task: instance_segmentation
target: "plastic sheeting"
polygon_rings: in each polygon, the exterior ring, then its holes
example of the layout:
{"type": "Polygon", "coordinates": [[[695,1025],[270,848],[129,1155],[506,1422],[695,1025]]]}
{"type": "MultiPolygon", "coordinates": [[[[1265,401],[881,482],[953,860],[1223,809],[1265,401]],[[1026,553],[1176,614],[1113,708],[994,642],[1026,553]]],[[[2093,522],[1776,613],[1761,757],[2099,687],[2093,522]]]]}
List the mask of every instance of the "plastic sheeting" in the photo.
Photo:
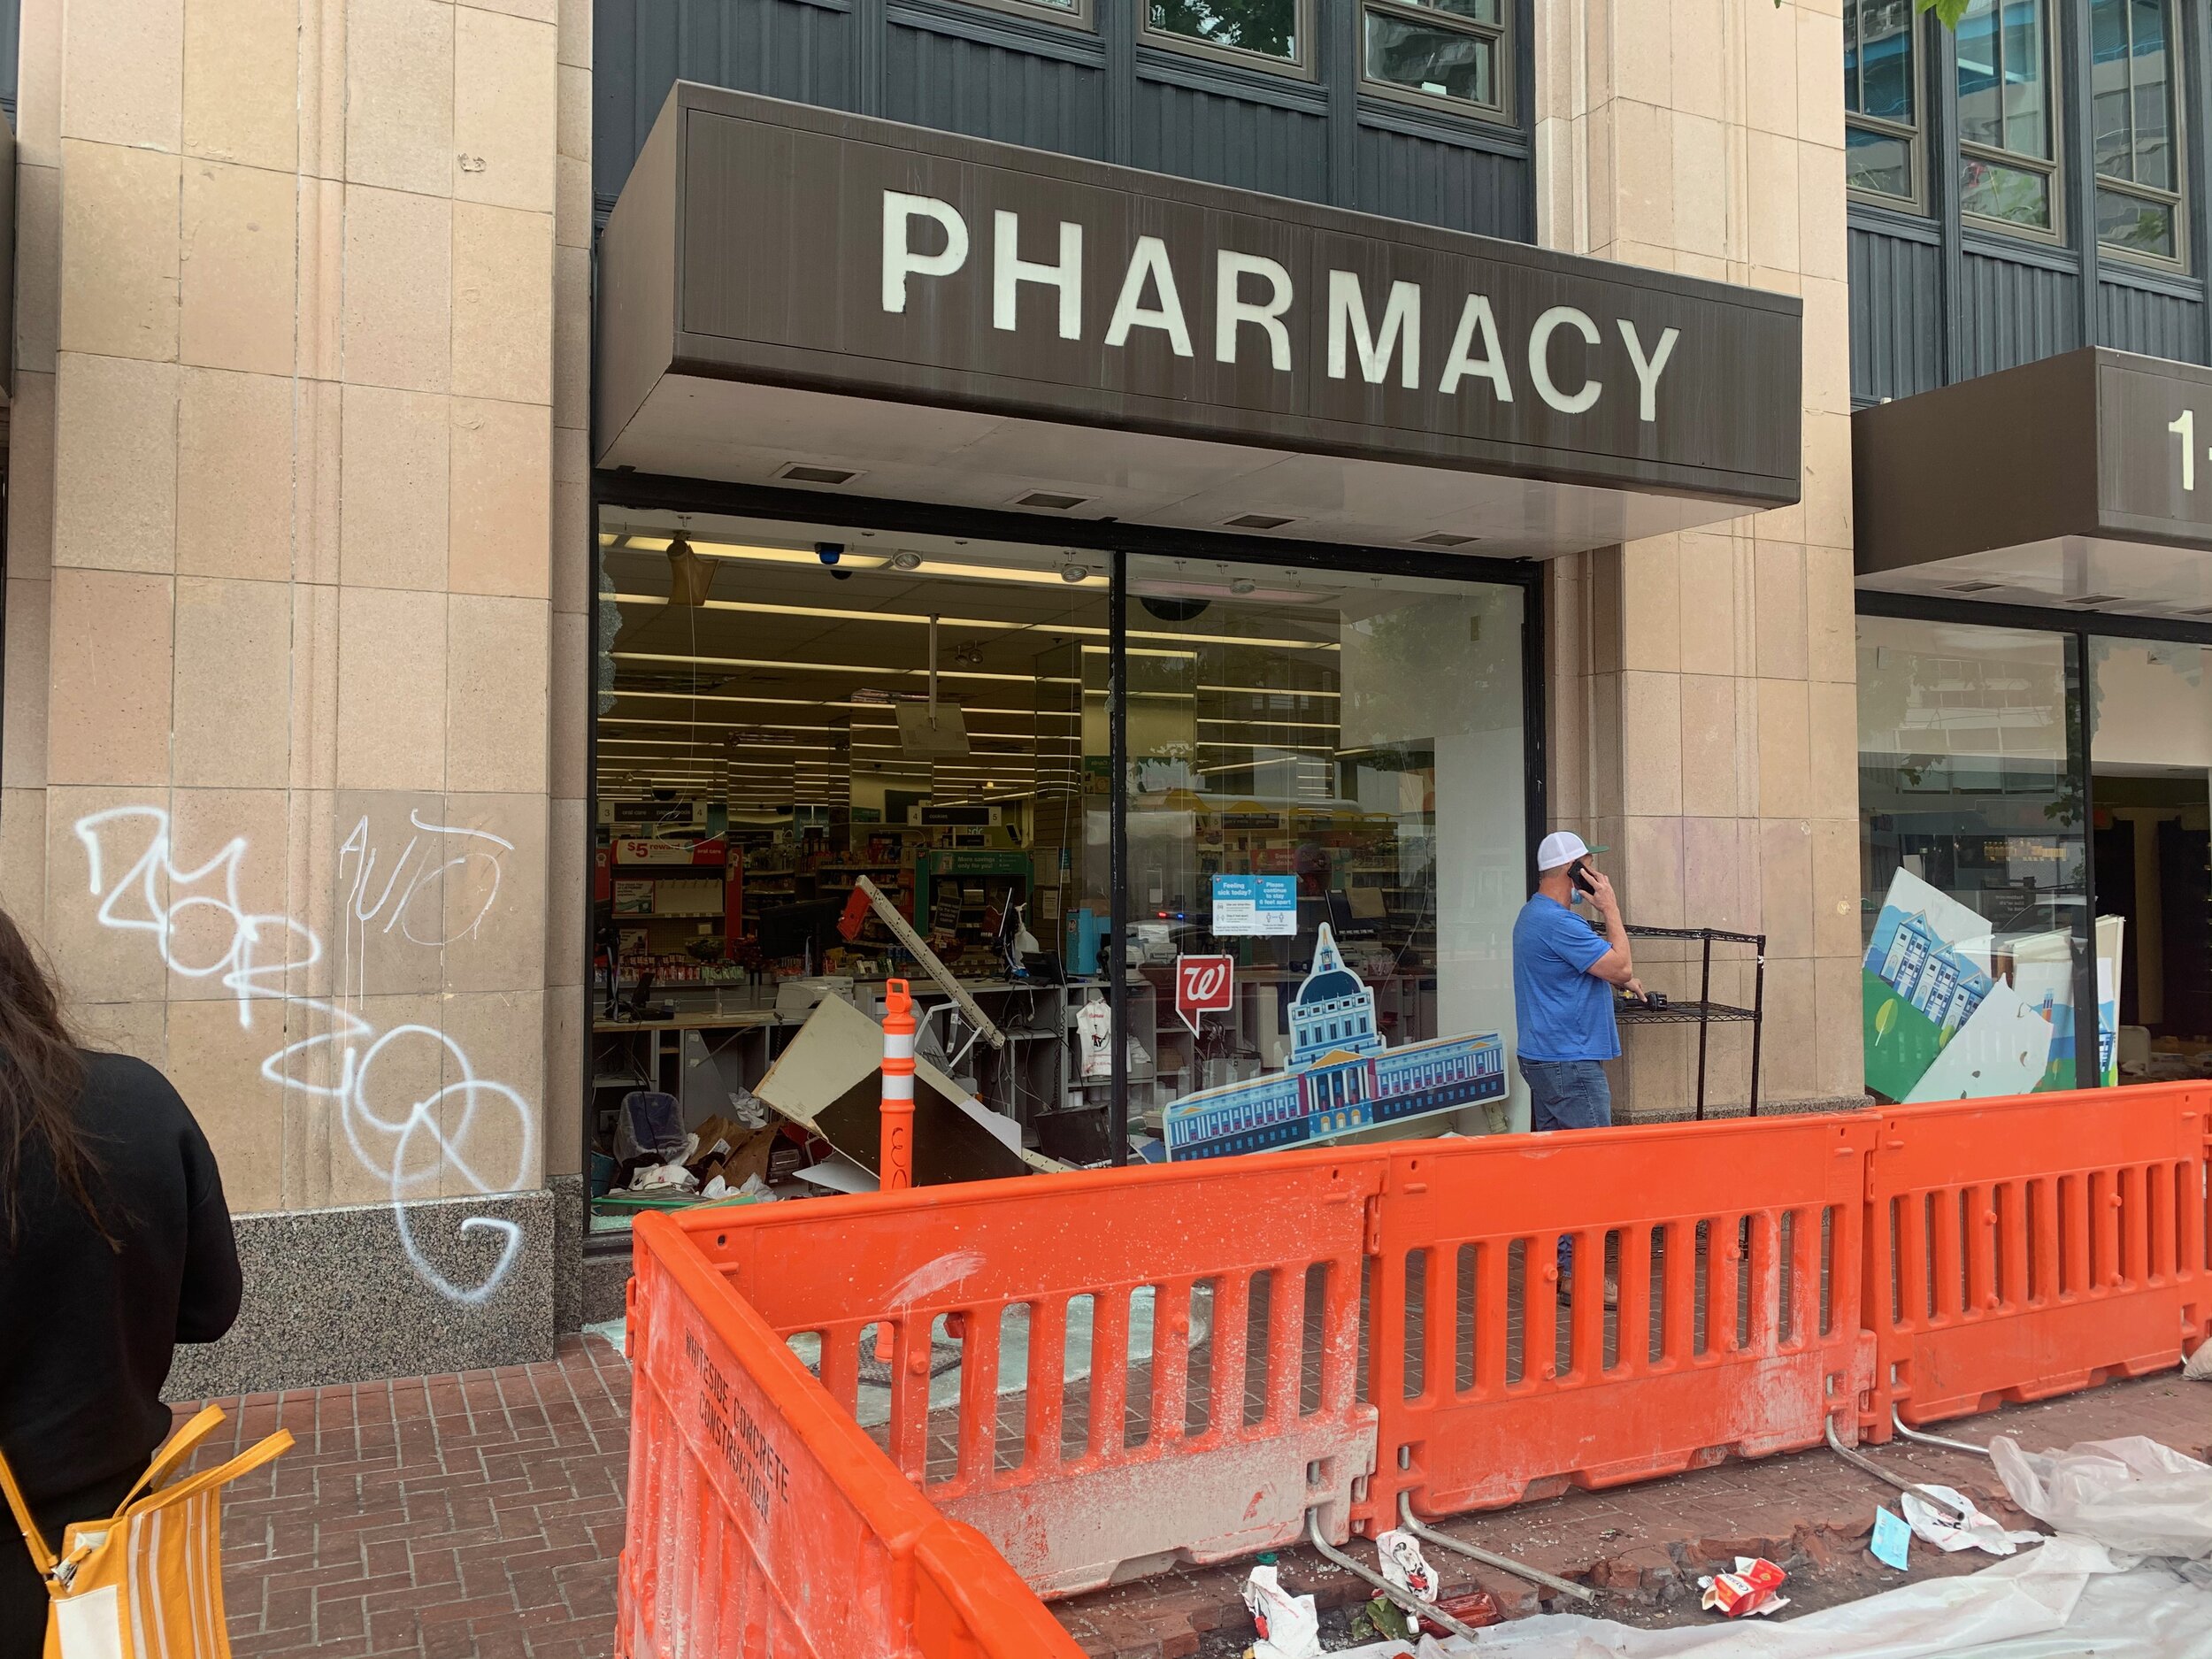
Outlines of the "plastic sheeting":
{"type": "Polygon", "coordinates": [[[2010,1438],[1999,1436],[1990,1443],[1991,1456],[2014,1502],[2059,1532],[2097,1539],[2116,1550],[2139,1555],[2172,1555],[2199,1560],[2212,1554],[2212,1467],[2142,1436],[2078,1444],[2062,1453],[2024,1454],[2010,1438]]]}
{"type": "Polygon", "coordinates": [[[2212,1467],[2138,1438],[2078,1445],[2062,1453],[2028,1455],[2001,1439],[1993,1449],[2008,1490],[2021,1507],[2063,1526],[2062,1535],[1970,1576],[1931,1579],[1794,1619],[1646,1630],[1576,1615],[1542,1616],[1482,1632],[1475,1644],[1455,1640],[1438,1651],[1488,1659],[2212,1659],[2212,1467]]]}

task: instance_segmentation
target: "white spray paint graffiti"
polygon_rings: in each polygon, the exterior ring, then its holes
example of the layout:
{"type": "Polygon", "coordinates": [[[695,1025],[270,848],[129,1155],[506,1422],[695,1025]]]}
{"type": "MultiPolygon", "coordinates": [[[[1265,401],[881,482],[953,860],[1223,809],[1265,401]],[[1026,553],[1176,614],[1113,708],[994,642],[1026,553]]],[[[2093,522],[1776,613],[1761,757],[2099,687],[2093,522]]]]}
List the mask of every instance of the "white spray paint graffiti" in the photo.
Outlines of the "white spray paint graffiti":
{"type": "Polygon", "coordinates": [[[388,1188],[403,1248],[415,1271],[438,1293],[461,1304],[483,1304],[511,1272],[524,1244],[520,1225],[502,1217],[470,1216],[458,1224],[461,1233],[488,1233],[499,1243],[498,1259],[473,1282],[456,1283],[430,1261],[412,1231],[409,1201],[436,1195],[453,1183],[484,1196],[517,1190],[529,1179],[534,1129],[527,1102],[510,1086],[477,1076],[466,1052],[447,1032],[411,1021],[381,1029],[364,1012],[369,941],[379,933],[434,949],[475,937],[496,899],[509,841],[487,831],[432,823],[409,812],[410,839],[376,888],[382,853],[364,815],[338,850],[343,948],[328,998],[296,990],[326,954],[319,936],[295,917],[249,910],[241,895],[247,840],[236,836],[196,869],[180,869],[173,861],[169,813],[155,806],[128,806],[94,813],[76,823],[104,926],[151,933],[164,964],[186,979],[216,979],[234,995],[241,1028],[254,1029],[257,1003],[276,1003],[280,1035],[312,1026],[306,1037],[283,1041],[261,1061],[260,1074],[282,1088],[335,1102],[350,1150],[388,1188]],[[458,922],[445,910],[449,879],[463,892],[458,922]]]}

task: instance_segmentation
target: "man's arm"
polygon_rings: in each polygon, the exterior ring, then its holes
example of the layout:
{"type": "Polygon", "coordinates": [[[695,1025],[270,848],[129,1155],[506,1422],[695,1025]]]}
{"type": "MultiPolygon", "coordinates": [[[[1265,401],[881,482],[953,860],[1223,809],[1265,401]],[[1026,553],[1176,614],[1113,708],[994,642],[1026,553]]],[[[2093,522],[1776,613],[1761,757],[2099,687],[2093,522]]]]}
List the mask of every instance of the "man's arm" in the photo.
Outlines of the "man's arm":
{"type": "Polygon", "coordinates": [[[1640,985],[1635,979],[1631,948],[1612,884],[1605,873],[1589,870],[1594,889],[1589,897],[1601,921],[1609,949],[1586,968],[1588,973],[1615,986],[1624,986],[1640,993],[1640,985]]]}

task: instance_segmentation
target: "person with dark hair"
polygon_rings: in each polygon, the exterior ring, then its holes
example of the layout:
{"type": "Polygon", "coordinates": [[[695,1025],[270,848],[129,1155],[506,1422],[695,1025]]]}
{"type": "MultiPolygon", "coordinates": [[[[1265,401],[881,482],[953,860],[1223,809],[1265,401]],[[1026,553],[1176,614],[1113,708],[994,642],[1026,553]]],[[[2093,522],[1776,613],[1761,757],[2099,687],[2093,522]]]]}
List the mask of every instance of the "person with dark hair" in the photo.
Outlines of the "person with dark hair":
{"type": "MultiPolygon", "coordinates": [[[[11,918],[0,911],[0,1446],[43,1533],[58,1541],[66,1524],[112,1515],[168,1432],[172,1416],[158,1396],[177,1342],[212,1342],[228,1331],[240,1308],[242,1277],[214,1155],[183,1101],[158,1071],[134,1057],[84,1050],[72,1040],[55,990],[35,951],[11,918]]],[[[0,1659],[33,1659],[42,1650],[49,1599],[26,1548],[0,1550],[0,1659]]]]}

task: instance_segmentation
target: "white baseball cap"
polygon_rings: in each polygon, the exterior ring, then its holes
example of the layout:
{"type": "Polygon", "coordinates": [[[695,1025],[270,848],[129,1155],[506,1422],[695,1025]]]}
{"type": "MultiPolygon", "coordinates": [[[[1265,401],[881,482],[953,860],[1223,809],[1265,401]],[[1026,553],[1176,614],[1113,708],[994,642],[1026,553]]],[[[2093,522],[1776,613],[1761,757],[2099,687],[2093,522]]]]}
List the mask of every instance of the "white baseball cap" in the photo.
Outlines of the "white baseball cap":
{"type": "Polygon", "coordinates": [[[1549,872],[1568,865],[1596,850],[1588,847],[1579,836],[1571,832],[1559,831],[1547,834],[1540,844],[1536,863],[1540,872],[1549,872]]]}

